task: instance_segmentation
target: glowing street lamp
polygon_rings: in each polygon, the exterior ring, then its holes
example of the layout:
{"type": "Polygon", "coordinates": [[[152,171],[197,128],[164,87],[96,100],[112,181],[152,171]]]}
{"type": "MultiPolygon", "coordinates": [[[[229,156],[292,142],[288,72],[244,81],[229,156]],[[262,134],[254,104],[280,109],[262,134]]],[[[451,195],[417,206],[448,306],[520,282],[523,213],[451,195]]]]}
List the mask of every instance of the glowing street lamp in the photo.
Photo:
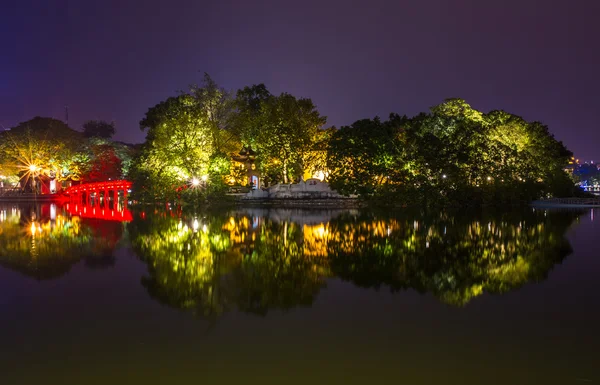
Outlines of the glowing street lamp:
{"type": "Polygon", "coordinates": [[[199,186],[200,182],[200,180],[194,177],[191,182],[192,186],[196,187],[199,186]]]}
{"type": "Polygon", "coordinates": [[[29,168],[30,174],[32,178],[32,186],[35,194],[36,193],[37,193],[36,183],[35,180],[36,172],[41,169],[36,165],[34,164],[30,164],[28,168],[29,168]]]}

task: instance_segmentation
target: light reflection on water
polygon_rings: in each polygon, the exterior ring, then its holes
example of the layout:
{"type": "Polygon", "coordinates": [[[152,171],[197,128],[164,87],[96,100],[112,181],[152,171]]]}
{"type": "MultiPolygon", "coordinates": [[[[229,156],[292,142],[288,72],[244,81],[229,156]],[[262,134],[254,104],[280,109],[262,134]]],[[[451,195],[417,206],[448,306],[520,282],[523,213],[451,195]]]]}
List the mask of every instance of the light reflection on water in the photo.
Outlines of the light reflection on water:
{"type": "Polygon", "coordinates": [[[546,210],[528,210],[502,214],[480,213],[458,216],[443,212],[432,215],[394,215],[355,211],[243,210],[185,215],[180,211],[145,210],[138,213],[131,224],[119,223],[124,214],[118,211],[115,221],[103,220],[116,217],[94,207],[57,207],[53,205],[3,208],[0,264],[39,278],[59,276],[84,257],[91,261],[99,255],[110,256],[126,231],[133,250],[148,267],[148,275],[141,281],[152,297],[174,307],[188,309],[196,313],[215,315],[232,308],[264,314],[271,308],[289,308],[312,303],[329,278],[337,277],[359,286],[378,288],[383,285],[395,290],[412,289],[433,294],[445,303],[462,306],[483,293],[501,293],[516,289],[528,282],[542,280],[552,268],[572,251],[564,234],[580,213],[570,211],[554,212],[549,219],[546,210]]]}
{"type": "MultiPolygon", "coordinates": [[[[546,301],[561,299],[548,293],[557,280],[545,283],[552,271],[568,274],[573,246],[567,234],[574,225],[584,220],[588,229],[594,224],[594,212],[523,210],[512,212],[432,213],[384,213],[351,210],[325,211],[242,209],[184,214],[180,210],[146,209],[127,214],[131,222],[90,217],[95,209],[78,207],[75,211],[60,206],[34,205],[22,206],[0,205],[0,267],[0,278],[9,277],[0,288],[4,293],[27,292],[37,293],[38,288],[27,282],[28,277],[41,281],[57,281],[63,288],[60,295],[45,298],[62,310],[48,318],[61,326],[78,315],[63,302],[90,303],[99,340],[81,330],[82,342],[91,337],[91,348],[98,349],[109,330],[121,330],[119,325],[135,323],[139,330],[123,330],[110,340],[117,344],[133,335],[145,336],[151,324],[159,341],[180,341],[168,349],[175,356],[198,351],[177,337],[176,331],[181,322],[174,309],[182,310],[189,322],[182,327],[190,334],[204,329],[202,321],[219,327],[218,331],[238,336],[238,341],[228,341],[236,346],[244,339],[231,329],[259,328],[248,318],[227,318],[231,315],[249,315],[271,326],[273,337],[264,337],[260,344],[274,346],[289,338],[304,350],[308,344],[282,334],[277,330],[289,327],[280,315],[286,313],[290,323],[302,314],[307,324],[293,330],[319,346],[314,338],[324,332],[339,357],[319,358],[336,368],[339,361],[354,360],[343,351],[358,353],[348,343],[366,344],[369,338],[377,342],[372,348],[394,354],[380,337],[399,333],[386,318],[400,322],[415,335],[405,337],[405,343],[421,337],[425,347],[447,352],[449,343],[466,334],[465,346],[479,346],[472,334],[493,324],[505,336],[504,316],[536,335],[534,323],[555,318],[561,326],[578,319],[580,331],[589,330],[598,313],[571,309],[570,318],[529,314],[527,320],[519,317],[546,301]],[[464,316],[478,323],[456,329],[447,325],[464,316]],[[363,324],[381,323],[378,331],[355,326],[359,319],[363,324]],[[87,268],[112,267],[90,276],[87,268]],[[485,306],[494,319],[478,314],[485,306]],[[426,327],[436,320],[445,322],[434,329],[426,327]],[[327,325],[326,317],[337,317],[336,325],[327,325]],[[5,275],[11,271],[19,272],[20,278],[5,275]],[[92,281],[98,290],[85,290],[92,281]],[[532,300],[530,292],[543,289],[532,300]],[[519,308],[507,306],[513,301],[519,308]],[[350,316],[339,319],[337,313],[350,316]],[[149,307],[151,303],[167,306],[149,307]]],[[[16,309],[27,305],[30,313],[50,310],[44,305],[15,302],[4,314],[20,314],[16,309]]],[[[449,372],[446,383],[482,383],[467,379],[458,370],[449,372]]],[[[387,377],[395,364],[381,359],[381,380],[387,377]]],[[[175,377],[185,382],[196,378],[181,367],[175,377]]],[[[554,377],[574,381],[575,373],[559,377],[551,375],[539,383],[552,383],[554,377]]],[[[151,376],[132,376],[129,383],[147,383],[151,376]]],[[[6,346],[16,349],[20,342],[6,335],[6,346]]],[[[527,349],[528,337],[517,331],[518,341],[527,349]]],[[[579,363],[587,379],[586,364],[590,358],[580,358],[579,363]]],[[[215,359],[228,355],[208,342],[215,350],[215,359]]],[[[427,383],[413,373],[411,383],[427,383]]],[[[568,279],[574,288],[582,274],[568,279]]],[[[22,317],[23,327],[32,327],[26,315],[22,317]]],[[[420,348],[412,348],[415,357],[421,357],[420,348]]],[[[0,317],[0,327],[11,323],[0,317]]],[[[231,358],[234,364],[241,364],[239,356],[231,358]]],[[[590,305],[598,304],[598,296],[593,296],[590,305]]],[[[159,347],[152,344],[153,354],[159,354],[159,347]]],[[[485,383],[500,383],[501,376],[485,383]]],[[[270,356],[259,348],[257,356],[270,356]]],[[[51,334],[37,339],[52,341],[51,334]]],[[[298,383],[309,380],[299,374],[298,383]]],[[[468,353],[453,351],[458,358],[468,353]]],[[[115,380],[106,373],[102,380],[115,380]]],[[[23,375],[24,367],[13,371],[23,375]]],[[[168,367],[180,367],[174,361],[168,367]]]]}

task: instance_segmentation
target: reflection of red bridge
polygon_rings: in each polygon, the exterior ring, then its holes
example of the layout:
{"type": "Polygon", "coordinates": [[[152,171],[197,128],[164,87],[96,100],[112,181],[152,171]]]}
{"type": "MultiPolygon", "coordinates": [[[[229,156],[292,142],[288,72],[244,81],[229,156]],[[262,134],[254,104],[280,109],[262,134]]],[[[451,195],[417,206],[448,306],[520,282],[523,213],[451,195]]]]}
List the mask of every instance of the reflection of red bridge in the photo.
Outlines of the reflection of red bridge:
{"type": "Polygon", "coordinates": [[[107,220],[128,221],[132,220],[131,212],[127,208],[128,203],[127,199],[132,183],[124,180],[112,181],[89,183],[71,186],[63,192],[68,196],[69,204],[66,205],[67,210],[70,214],[79,216],[85,218],[94,218],[107,220]]]}
{"type": "Polygon", "coordinates": [[[69,214],[83,218],[89,218],[130,222],[133,218],[131,212],[126,208],[118,210],[108,208],[96,207],[88,205],[83,205],[70,203],[65,206],[69,214]]]}

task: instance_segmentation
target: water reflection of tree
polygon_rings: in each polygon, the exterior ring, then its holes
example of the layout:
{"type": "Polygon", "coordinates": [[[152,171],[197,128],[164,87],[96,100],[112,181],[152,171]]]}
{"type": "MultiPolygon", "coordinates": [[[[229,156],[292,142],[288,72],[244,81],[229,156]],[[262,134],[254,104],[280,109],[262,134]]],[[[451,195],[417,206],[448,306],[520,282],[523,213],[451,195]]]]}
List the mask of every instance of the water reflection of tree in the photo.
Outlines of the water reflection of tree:
{"type": "Polygon", "coordinates": [[[59,207],[47,205],[31,205],[18,207],[0,207],[1,216],[0,227],[0,266],[17,271],[23,274],[40,280],[60,277],[69,271],[74,264],[85,258],[88,267],[110,266],[114,264],[113,250],[122,234],[122,224],[117,222],[96,221],[88,219],[82,219],[75,216],[71,217],[59,207]],[[54,215],[50,217],[49,210],[55,210],[54,215]]]}
{"type": "Polygon", "coordinates": [[[207,315],[217,315],[234,306],[242,310],[264,315],[270,308],[287,309],[302,305],[311,305],[324,281],[320,270],[312,259],[304,257],[302,241],[302,229],[292,223],[277,223],[264,220],[256,230],[250,227],[250,219],[244,216],[214,217],[184,221],[166,216],[155,216],[145,221],[135,220],[131,227],[132,243],[135,249],[148,264],[149,277],[144,277],[142,282],[152,296],[168,305],[207,315]]]}
{"type": "Polygon", "coordinates": [[[0,265],[38,279],[48,279],[61,276],[70,270],[71,266],[79,261],[86,251],[86,246],[90,241],[90,232],[82,226],[79,218],[67,218],[59,214],[54,221],[46,220],[36,216],[32,221],[28,210],[19,211],[13,210],[12,215],[8,216],[0,225],[0,265]]]}
{"type": "Polygon", "coordinates": [[[265,315],[269,309],[288,309],[298,306],[310,306],[324,283],[323,274],[323,261],[306,255],[303,228],[296,224],[287,222],[279,223],[265,220],[256,234],[252,253],[244,255],[240,266],[234,271],[236,291],[235,295],[236,303],[242,310],[265,315]]]}
{"type": "Polygon", "coordinates": [[[226,305],[220,298],[219,286],[220,272],[227,263],[213,245],[215,240],[219,249],[226,249],[227,245],[213,226],[213,244],[209,235],[208,228],[201,229],[198,218],[188,225],[173,217],[149,216],[148,220],[134,220],[131,226],[132,244],[134,248],[148,265],[149,277],[142,278],[142,283],[153,297],[168,305],[206,314],[220,313],[226,305]]]}
{"type": "Polygon", "coordinates": [[[547,214],[540,212],[529,211],[519,214],[448,216],[443,213],[420,220],[382,220],[369,215],[359,218],[339,218],[331,223],[331,233],[340,235],[328,240],[328,254],[333,274],[362,286],[378,287],[383,284],[388,285],[394,290],[413,288],[421,292],[431,292],[445,302],[462,306],[483,292],[500,293],[517,288],[528,282],[544,279],[549,270],[571,252],[571,248],[564,234],[577,215],[567,212],[547,214]],[[350,220],[356,223],[349,227],[350,220]]]}
{"type": "Polygon", "coordinates": [[[342,215],[325,223],[310,224],[235,214],[231,216],[217,215],[199,219],[179,219],[166,216],[150,216],[147,220],[137,219],[131,226],[131,237],[134,248],[148,265],[149,275],[142,280],[151,295],[163,303],[202,314],[215,316],[234,307],[247,312],[265,314],[271,309],[285,309],[311,305],[328,277],[336,276],[364,287],[388,286],[395,290],[412,289],[433,294],[446,303],[462,305],[483,292],[500,293],[517,288],[528,282],[543,279],[554,264],[560,262],[572,249],[563,235],[578,214],[565,212],[548,214],[530,211],[526,213],[493,215],[476,214],[455,216],[442,213],[432,216],[356,214],[342,215]]]}

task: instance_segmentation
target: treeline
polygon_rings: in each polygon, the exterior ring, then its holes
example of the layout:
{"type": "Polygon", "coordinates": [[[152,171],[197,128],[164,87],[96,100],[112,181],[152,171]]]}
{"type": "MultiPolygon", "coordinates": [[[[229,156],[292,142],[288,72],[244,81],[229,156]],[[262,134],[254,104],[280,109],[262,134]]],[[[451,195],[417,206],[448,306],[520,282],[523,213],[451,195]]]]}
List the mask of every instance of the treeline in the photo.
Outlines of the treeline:
{"type": "Polygon", "coordinates": [[[411,118],[393,113],[385,122],[378,118],[360,120],[349,126],[324,129],[326,121],[310,99],[297,98],[289,94],[272,95],[263,84],[243,88],[234,93],[218,87],[207,74],[202,85],[191,87],[189,91],[168,99],[149,109],[140,125],[148,136],[131,170],[137,196],[141,200],[169,199],[190,199],[199,195],[209,199],[222,193],[228,184],[248,184],[247,164],[235,160],[241,150],[255,155],[253,165],[260,173],[262,187],[278,183],[292,183],[307,175],[321,175],[339,192],[373,201],[397,204],[458,204],[520,202],[547,196],[571,196],[579,193],[570,177],[564,170],[572,154],[550,134],[547,127],[538,122],[528,122],[517,116],[501,111],[483,113],[474,109],[461,99],[450,99],[424,113],[411,118]]]}
{"type": "Polygon", "coordinates": [[[228,185],[248,185],[248,167],[255,167],[260,173],[263,186],[297,181],[305,170],[322,169],[326,166],[325,145],[326,130],[321,130],[326,122],[310,99],[298,98],[286,93],[272,95],[263,84],[243,88],[234,93],[221,88],[206,74],[201,86],[192,86],[189,91],[171,97],[151,108],[140,123],[140,128],[147,133],[146,140],[133,164],[131,176],[134,182],[136,198],[143,200],[170,199],[193,199],[199,197],[221,197],[228,185]],[[252,165],[234,160],[242,150],[254,154],[252,165]]]}
{"type": "Polygon", "coordinates": [[[424,203],[464,204],[518,202],[552,196],[573,196],[581,193],[564,170],[573,154],[550,134],[546,126],[538,122],[528,122],[518,116],[502,111],[493,111],[486,114],[475,110],[462,99],[450,99],[430,110],[411,118],[393,114],[385,122],[378,118],[360,120],[335,132],[329,142],[328,153],[329,180],[333,188],[345,194],[355,194],[372,199],[380,199],[401,204],[424,203]]]}
{"type": "Polygon", "coordinates": [[[89,121],[84,124],[81,131],[74,130],[63,122],[52,118],[36,117],[0,133],[0,175],[4,176],[4,186],[12,186],[20,184],[21,188],[32,188],[32,181],[36,179],[41,181],[54,180],[59,183],[68,181],[89,182],[125,178],[129,172],[133,155],[133,146],[110,140],[115,131],[114,124],[101,121],[89,121]]]}
{"type": "Polygon", "coordinates": [[[90,181],[127,178],[134,182],[134,199],[150,202],[172,200],[192,202],[222,199],[230,185],[249,186],[253,172],[259,175],[261,188],[281,183],[295,183],[303,177],[319,176],[341,193],[376,202],[396,205],[475,204],[525,202],[542,197],[582,195],[565,170],[573,154],[550,134],[546,126],[503,111],[479,112],[460,99],[450,99],[426,112],[413,117],[391,114],[388,119],[364,119],[338,129],[326,128],[326,118],[320,114],[311,99],[296,97],[287,93],[273,95],[263,84],[250,86],[231,92],[220,87],[206,74],[202,83],[163,101],[149,109],[139,126],[146,134],[146,140],[135,153],[131,147],[110,139],[114,133],[114,125],[100,121],[90,121],[84,125],[83,132],[75,131],[58,120],[38,117],[0,134],[0,174],[22,180],[31,171],[58,180],[90,181]]]}

